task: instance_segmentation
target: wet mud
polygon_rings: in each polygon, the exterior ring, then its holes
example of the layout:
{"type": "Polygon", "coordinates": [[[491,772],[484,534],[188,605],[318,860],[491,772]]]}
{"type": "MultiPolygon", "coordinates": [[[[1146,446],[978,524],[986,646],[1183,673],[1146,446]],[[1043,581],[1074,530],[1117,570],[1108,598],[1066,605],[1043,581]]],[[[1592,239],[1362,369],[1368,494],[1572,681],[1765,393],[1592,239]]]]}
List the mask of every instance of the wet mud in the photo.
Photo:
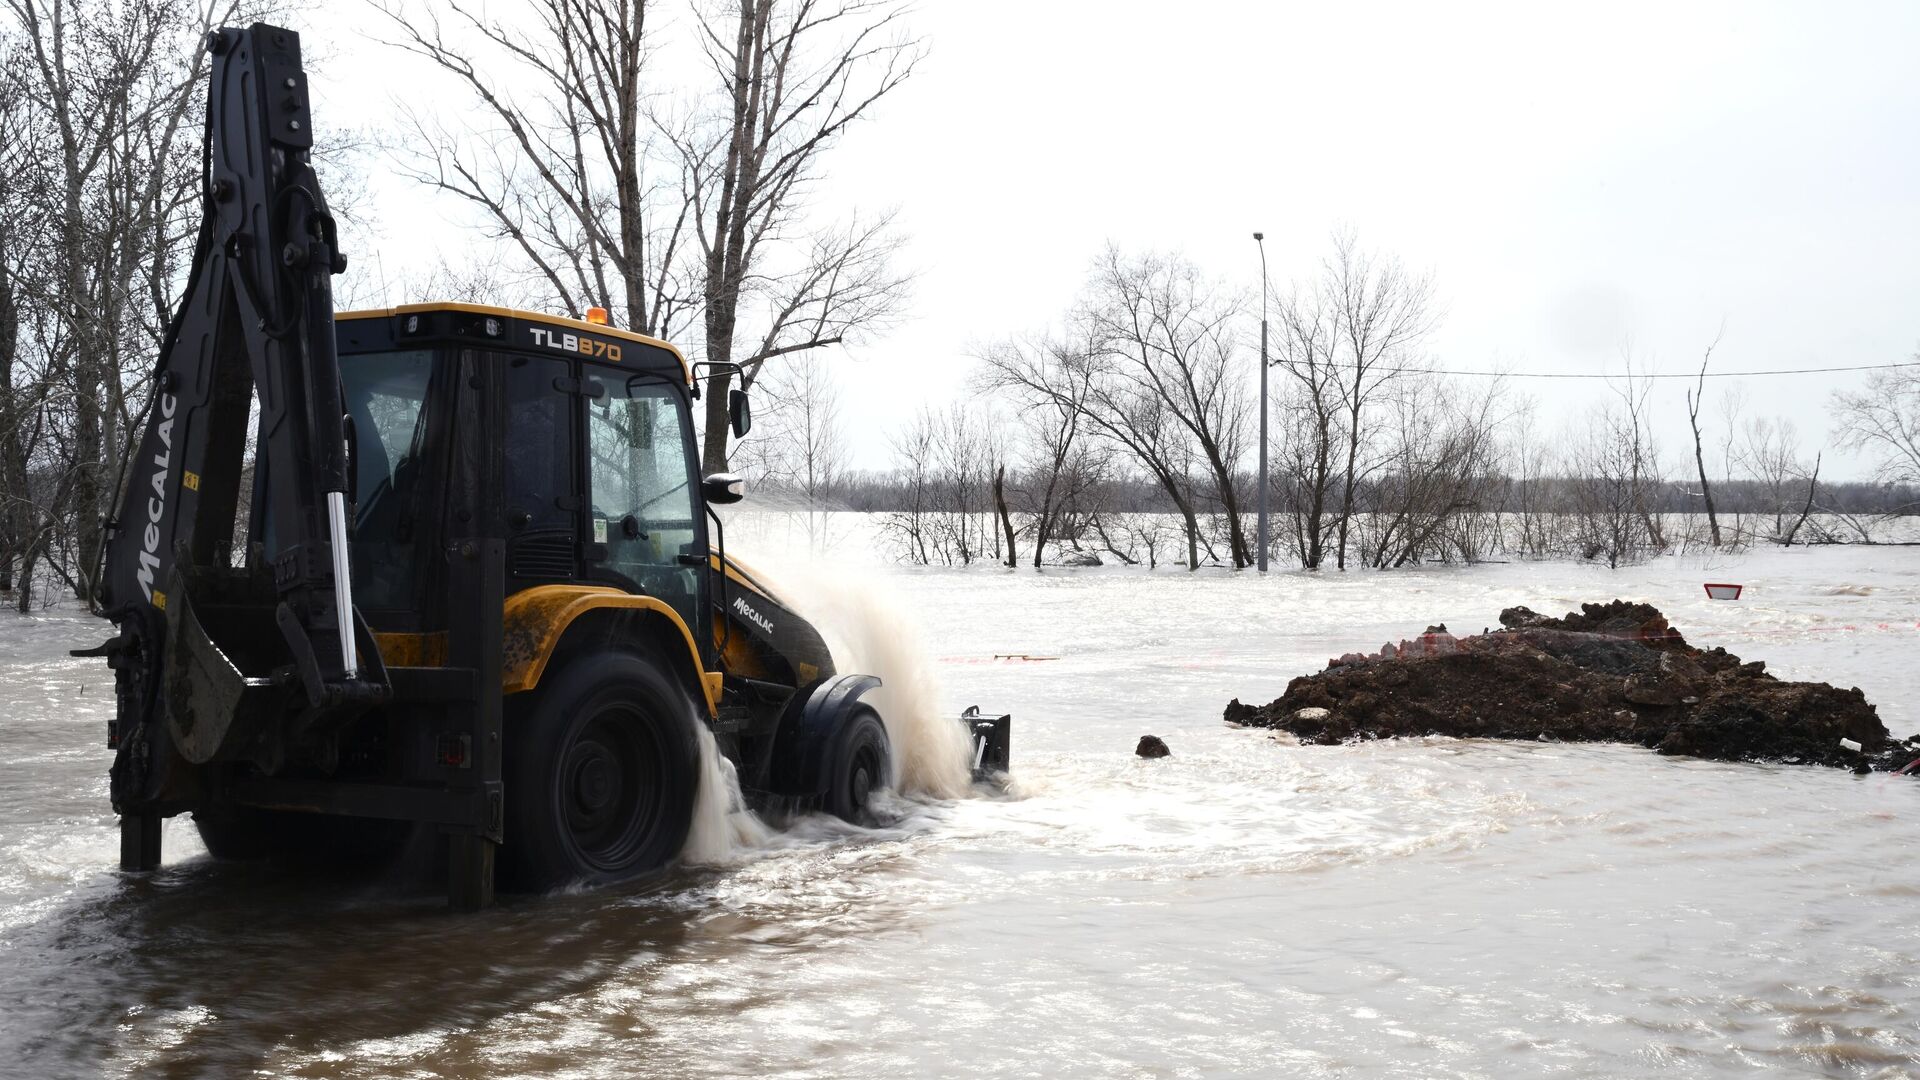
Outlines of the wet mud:
{"type": "Polygon", "coordinates": [[[1441,626],[1371,653],[1351,653],[1331,660],[1325,670],[1294,679],[1280,698],[1262,707],[1231,701],[1224,713],[1228,723],[1287,730],[1306,744],[1334,744],[1357,740],[1418,736],[1638,744],[1661,753],[1727,761],[1760,761],[1897,771],[1920,758],[1920,738],[1895,739],[1860,689],[1781,680],[1766,672],[1764,661],[1746,661],[1722,648],[1697,649],[1654,607],[1617,600],[1552,619],[1520,606],[1500,612],[1501,629],[1457,637],[1441,626]]]}

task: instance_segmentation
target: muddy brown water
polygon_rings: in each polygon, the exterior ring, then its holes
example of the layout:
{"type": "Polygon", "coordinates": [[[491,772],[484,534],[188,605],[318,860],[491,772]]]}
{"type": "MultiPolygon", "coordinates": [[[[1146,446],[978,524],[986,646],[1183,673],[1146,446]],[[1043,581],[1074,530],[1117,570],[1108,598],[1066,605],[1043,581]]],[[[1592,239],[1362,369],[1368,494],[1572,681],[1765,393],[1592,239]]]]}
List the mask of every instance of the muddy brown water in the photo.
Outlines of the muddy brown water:
{"type": "Polygon", "coordinates": [[[144,880],[117,875],[101,745],[108,687],[104,672],[63,652],[99,639],[100,625],[58,613],[0,628],[0,1076],[810,1076],[1920,1076],[1920,783],[1832,770],[1674,760],[1633,748],[1428,740],[1310,748],[1218,723],[1226,699],[1271,700],[1295,673],[1440,621],[1476,628],[1509,604],[1552,610],[1619,594],[1653,601],[1694,641],[1768,659],[1774,671],[1862,687],[1898,734],[1920,729],[1914,665],[1920,553],[1772,553],[1711,572],[1674,560],[1620,574],[1525,566],[1339,578],[873,571],[864,587],[925,626],[946,702],[1013,710],[1021,790],[1009,800],[903,800],[892,827],[861,831],[811,819],[729,860],[641,887],[516,898],[476,917],[449,917],[420,882],[335,877],[208,862],[183,821],[168,826],[168,866],[144,880]],[[1691,599],[1701,579],[1755,583],[1739,607],[1691,599]],[[1146,732],[1165,738],[1173,756],[1144,762],[1132,750],[1146,732]]]}

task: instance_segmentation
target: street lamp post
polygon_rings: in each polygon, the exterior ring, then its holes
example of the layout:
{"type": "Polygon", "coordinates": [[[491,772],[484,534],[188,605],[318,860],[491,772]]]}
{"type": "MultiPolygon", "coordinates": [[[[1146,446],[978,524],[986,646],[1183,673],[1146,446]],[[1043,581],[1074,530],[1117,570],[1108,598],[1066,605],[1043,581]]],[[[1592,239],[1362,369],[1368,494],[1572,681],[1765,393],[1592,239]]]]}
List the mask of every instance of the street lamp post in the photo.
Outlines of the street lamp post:
{"type": "Polygon", "coordinates": [[[1260,405],[1258,450],[1257,541],[1256,565],[1259,572],[1264,573],[1268,570],[1269,522],[1268,445],[1268,321],[1267,317],[1268,293],[1267,267],[1264,252],[1264,234],[1256,231],[1253,235],[1259,248],[1262,268],[1262,315],[1260,331],[1260,405]]]}

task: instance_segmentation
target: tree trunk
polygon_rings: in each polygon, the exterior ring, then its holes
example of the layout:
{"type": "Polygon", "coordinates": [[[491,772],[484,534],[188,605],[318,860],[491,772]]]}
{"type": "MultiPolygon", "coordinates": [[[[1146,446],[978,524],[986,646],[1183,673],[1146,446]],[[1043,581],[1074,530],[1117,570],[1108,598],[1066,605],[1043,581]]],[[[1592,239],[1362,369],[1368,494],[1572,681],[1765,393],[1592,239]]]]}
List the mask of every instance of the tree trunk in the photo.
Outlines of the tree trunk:
{"type": "Polygon", "coordinates": [[[1240,502],[1234,485],[1231,465],[1222,458],[1216,445],[1209,440],[1203,444],[1209,459],[1224,512],[1228,522],[1230,548],[1235,570],[1254,565],[1255,561],[1249,547],[1240,510],[1240,502]]]}
{"type": "Polygon", "coordinates": [[[702,392],[705,396],[705,422],[703,428],[702,471],[706,475],[728,472],[728,441],[731,434],[727,400],[732,386],[732,372],[718,369],[707,377],[702,392]]]}
{"type": "Polygon", "coordinates": [[[1711,545],[1717,549],[1723,544],[1707,473],[1704,463],[1701,434],[1697,420],[1697,412],[1689,412],[1695,444],[1696,462],[1704,507],[1709,521],[1711,545]]]}
{"type": "Polygon", "coordinates": [[[26,505],[25,469],[15,469],[19,442],[18,396],[13,381],[18,342],[18,321],[12,281],[7,271],[5,238],[0,235],[0,499],[6,504],[0,510],[0,592],[12,591],[15,563],[24,545],[23,513],[19,510],[26,505]]]}
{"type": "Polygon", "coordinates": [[[1014,528],[1012,524],[1004,490],[1005,466],[1001,464],[997,469],[993,483],[993,492],[1000,528],[1004,536],[1006,545],[1005,562],[1008,567],[1017,567],[1018,561],[1014,528]]]}
{"type": "Polygon", "coordinates": [[[1345,570],[1349,527],[1353,510],[1356,481],[1355,473],[1359,438],[1359,409],[1354,409],[1351,416],[1351,429],[1348,442],[1345,473],[1337,534],[1336,557],[1336,568],[1345,570]]]}
{"type": "Polygon", "coordinates": [[[1307,520],[1307,548],[1303,564],[1306,569],[1319,570],[1324,562],[1324,523],[1326,497],[1329,484],[1331,441],[1330,434],[1323,423],[1319,436],[1311,497],[1307,520]]]}
{"type": "Polygon", "coordinates": [[[1807,496],[1802,512],[1792,527],[1786,532],[1783,542],[1784,546],[1791,546],[1797,533],[1809,517],[1814,503],[1817,487],[1817,482],[1821,456],[1816,454],[1816,460],[1809,481],[1807,496]]]}

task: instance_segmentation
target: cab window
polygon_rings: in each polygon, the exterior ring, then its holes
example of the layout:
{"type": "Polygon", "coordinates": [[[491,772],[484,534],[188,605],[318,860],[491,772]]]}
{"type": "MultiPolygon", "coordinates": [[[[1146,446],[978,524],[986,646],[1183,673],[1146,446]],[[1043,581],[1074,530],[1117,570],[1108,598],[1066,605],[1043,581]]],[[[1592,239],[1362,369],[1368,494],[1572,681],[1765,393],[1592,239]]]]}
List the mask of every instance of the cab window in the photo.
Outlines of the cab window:
{"type": "Polygon", "coordinates": [[[595,578],[663,599],[675,607],[691,627],[699,626],[698,563],[703,529],[697,515],[694,448],[684,392],[661,376],[597,370],[589,366],[587,408],[590,552],[595,578]]]}
{"type": "Polygon", "coordinates": [[[355,471],[356,512],[350,547],[358,602],[368,610],[406,609],[413,605],[415,523],[420,511],[416,492],[423,482],[429,384],[434,368],[434,355],[429,349],[347,355],[339,358],[346,409],[355,435],[351,461],[355,471]]]}

